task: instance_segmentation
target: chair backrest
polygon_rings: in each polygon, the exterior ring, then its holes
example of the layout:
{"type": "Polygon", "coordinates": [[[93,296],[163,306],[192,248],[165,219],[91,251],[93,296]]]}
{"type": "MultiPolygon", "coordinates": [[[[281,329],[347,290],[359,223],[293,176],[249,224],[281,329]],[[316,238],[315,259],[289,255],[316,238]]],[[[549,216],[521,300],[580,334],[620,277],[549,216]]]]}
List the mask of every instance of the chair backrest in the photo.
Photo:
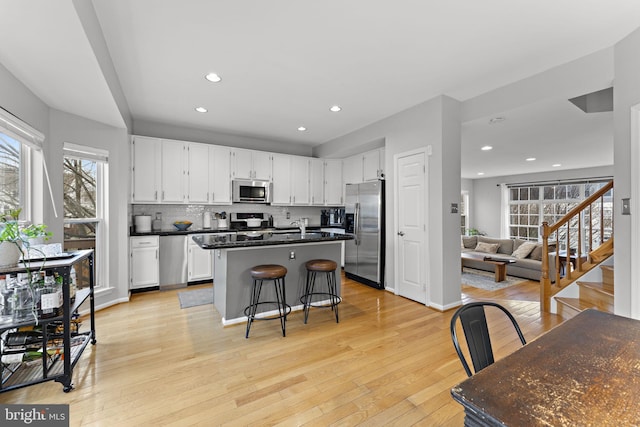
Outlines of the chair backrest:
{"type": "Polygon", "coordinates": [[[468,348],[472,361],[474,369],[476,373],[495,362],[494,359],[484,307],[489,306],[495,307],[501,310],[511,321],[519,337],[522,344],[527,344],[518,324],[510,312],[500,305],[492,302],[472,302],[464,305],[457,310],[452,317],[450,327],[452,340],[456,351],[468,376],[471,377],[472,373],[466,360],[464,355],[461,350],[456,332],[456,324],[459,317],[465,335],[468,348]]]}

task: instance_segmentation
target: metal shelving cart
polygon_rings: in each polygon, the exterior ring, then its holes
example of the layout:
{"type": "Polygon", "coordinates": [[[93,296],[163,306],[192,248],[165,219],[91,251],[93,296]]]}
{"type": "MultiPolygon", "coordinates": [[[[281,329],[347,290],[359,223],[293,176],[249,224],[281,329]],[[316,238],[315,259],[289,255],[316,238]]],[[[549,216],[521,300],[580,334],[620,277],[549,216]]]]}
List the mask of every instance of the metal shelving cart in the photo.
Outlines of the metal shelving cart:
{"type": "MultiPolygon", "coordinates": [[[[64,393],[73,389],[72,380],[73,369],[89,342],[96,345],[95,328],[94,274],[94,250],[80,250],[70,254],[41,261],[30,261],[27,265],[20,263],[17,267],[1,269],[0,274],[4,275],[40,271],[57,275],[62,278],[62,306],[49,317],[43,315],[17,321],[10,320],[0,324],[0,335],[2,339],[2,352],[3,360],[0,364],[0,393],[18,388],[53,380],[62,383],[64,393]],[[31,353],[42,355],[26,362],[24,360],[16,361],[5,355],[20,352],[6,342],[12,334],[26,340],[35,336],[37,342],[30,342],[40,347],[40,351],[31,353]],[[70,287],[72,266],[82,262],[88,262],[88,286],[77,290],[73,302],[70,287]],[[85,332],[80,332],[78,323],[73,319],[78,316],[78,309],[88,298],[90,305],[90,330],[85,332]],[[23,332],[33,327],[38,328],[36,332],[23,332]],[[5,363],[4,359],[11,360],[5,363]]],[[[12,345],[17,345],[14,338],[12,345]]]]}

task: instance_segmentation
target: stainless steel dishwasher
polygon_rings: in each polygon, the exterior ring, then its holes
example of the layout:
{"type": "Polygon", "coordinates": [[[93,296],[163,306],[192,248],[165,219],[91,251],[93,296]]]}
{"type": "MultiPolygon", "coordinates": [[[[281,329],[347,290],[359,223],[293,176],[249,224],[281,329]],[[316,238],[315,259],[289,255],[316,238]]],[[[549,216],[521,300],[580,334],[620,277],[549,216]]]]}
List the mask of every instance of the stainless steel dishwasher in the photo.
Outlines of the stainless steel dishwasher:
{"type": "Polygon", "coordinates": [[[165,288],[187,286],[188,276],[187,249],[188,235],[172,235],[168,236],[159,236],[160,252],[159,260],[160,264],[159,269],[160,274],[159,281],[160,289],[165,288]]]}

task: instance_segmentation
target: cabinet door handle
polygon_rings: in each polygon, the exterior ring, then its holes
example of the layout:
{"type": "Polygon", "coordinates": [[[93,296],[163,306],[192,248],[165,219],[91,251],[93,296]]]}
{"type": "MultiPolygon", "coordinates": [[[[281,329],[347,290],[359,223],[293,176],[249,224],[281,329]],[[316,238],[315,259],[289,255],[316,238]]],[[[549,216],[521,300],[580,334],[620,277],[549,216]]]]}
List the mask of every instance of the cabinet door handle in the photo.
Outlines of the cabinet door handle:
{"type": "Polygon", "coordinates": [[[400,235],[401,237],[405,235],[406,234],[402,231],[400,231],[397,233],[399,237],[400,235]]]}
{"type": "Polygon", "coordinates": [[[158,200],[158,192],[156,189],[154,196],[154,200],[158,200]]]}

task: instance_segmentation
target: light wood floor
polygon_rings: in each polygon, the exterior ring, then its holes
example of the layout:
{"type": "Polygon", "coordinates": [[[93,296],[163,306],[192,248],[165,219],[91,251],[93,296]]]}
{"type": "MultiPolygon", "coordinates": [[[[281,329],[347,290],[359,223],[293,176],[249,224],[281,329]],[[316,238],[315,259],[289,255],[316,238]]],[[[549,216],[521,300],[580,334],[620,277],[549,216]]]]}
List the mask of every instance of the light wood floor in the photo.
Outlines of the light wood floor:
{"type": "MultiPolygon", "coordinates": [[[[287,338],[281,337],[278,321],[253,323],[250,339],[244,339],[244,324],[222,328],[219,315],[211,305],[180,309],[176,290],[134,294],[130,302],[97,312],[97,345],[86,350],[74,373],[74,391],[64,393],[60,384],[51,382],[0,394],[0,403],[70,404],[71,426],[242,425],[322,426],[331,425],[410,426],[463,425],[463,410],[450,396],[450,388],[467,377],[452,347],[449,330],[451,311],[442,313],[388,292],[373,289],[343,278],[343,302],[339,305],[341,322],[337,325],[329,309],[312,309],[308,324],[304,326],[301,312],[293,312],[287,323],[287,338]]],[[[560,319],[554,315],[539,316],[538,282],[527,282],[521,285],[491,293],[464,286],[463,300],[498,299],[512,311],[529,341],[559,323],[560,319]]],[[[518,348],[507,328],[492,330],[497,358],[518,348]]]]}

